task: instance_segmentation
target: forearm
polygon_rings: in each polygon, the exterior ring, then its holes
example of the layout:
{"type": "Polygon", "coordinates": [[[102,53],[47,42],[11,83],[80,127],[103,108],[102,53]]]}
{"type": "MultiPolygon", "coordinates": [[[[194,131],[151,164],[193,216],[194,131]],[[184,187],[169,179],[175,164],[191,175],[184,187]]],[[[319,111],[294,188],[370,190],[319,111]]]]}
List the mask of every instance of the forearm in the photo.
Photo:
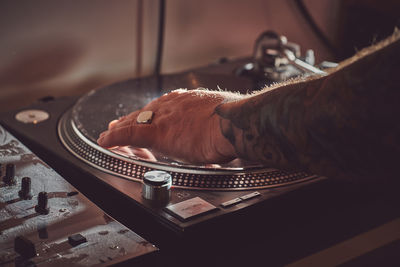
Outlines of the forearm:
{"type": "Polygon", "coordinates": [[[260,161],[269,166],[287,169],[303,169],[326,176],[351,175],[373,175],[380,169],[391,170],[396,164],[395,160],[400,150],[400,131],[397,117],[400,110],[400,43],[397,37],[393,37],[383,48],[373,48],[360,58],[353,58],[344,63],[341,68],[323,77],[296,83],[288,84],[239,101],[220,105],[215,111],[221,116],[221,131],[234,147],[239,157],[260,161]]]}

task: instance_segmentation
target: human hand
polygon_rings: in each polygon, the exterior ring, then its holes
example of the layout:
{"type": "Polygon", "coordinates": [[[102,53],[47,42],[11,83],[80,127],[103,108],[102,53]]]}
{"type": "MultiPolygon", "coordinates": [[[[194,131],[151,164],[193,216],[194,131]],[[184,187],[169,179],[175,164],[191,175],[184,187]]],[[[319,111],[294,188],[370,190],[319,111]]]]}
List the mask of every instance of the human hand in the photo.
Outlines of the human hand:
{"type": "Polygon", "coordinates": [[[145,148],[137,148],[129,146],[118,146],[110,149],[112,151],[117,154],[121,154],[125,156],[136,158],[144,159],[144,160],[156,162],[157,160],[155,156],[149,150],[145,148]]]}
{"type": "Polygon", "coordinates": [[[215,113],[215,108],[225,100],[240,97],[237,95],[226,92],[219,92],[203,90],[192,90],[188,91],[179,89],[165,95],[149,103],[143,108],[117,120],[110,122],[108,130],[100,134],[98,141],[99,145],[109,148],[117,146],[124,146],[128,145],[136,147],[147,148],[157,151],[170,158],[184,162],[197,163],[221,163],[228,162],[237,157],[233,146],[222,134],[220,125],[222,118],[215,113]],[[136,121],[138,114],[143,111],[152,111],[154,114],[151,124],[138,124],[136,121]]]}

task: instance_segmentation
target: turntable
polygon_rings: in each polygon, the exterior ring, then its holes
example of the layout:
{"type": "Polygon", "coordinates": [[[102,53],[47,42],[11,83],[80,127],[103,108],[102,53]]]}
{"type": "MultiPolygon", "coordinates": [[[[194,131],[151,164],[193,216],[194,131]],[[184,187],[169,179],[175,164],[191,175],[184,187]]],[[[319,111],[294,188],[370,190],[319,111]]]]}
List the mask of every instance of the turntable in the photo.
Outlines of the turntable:
{"type": "MultiPolygon", "coordinates": [[[[314,182],[323,180],[324,178],[302,172],[292,172],[279,170],[266,166],[260,166],[237,160],[224,165],[198,166],[173,161],[161,155],[155,153],[156,160],[146,160],[118,149],[108,150],[97,145],[96,140],[100,133],[107,128],[108,122],[142,107],[148,102],[171,89],[175,89],[178,84],[190,88],[195,88],[199,85],[207,85],[200,79],[224,81],[219,77],[215,77],[208,75],[198,75],[193,72],[182,76],[189,79],[192,84],[186,84],[176,76],[163,76],[163,91],[158,90],[155,79],[150,78],[146,79],[125,81],[92,91],[78,100],[73,107],[61,116],[57,129],[60,141],[69,152],[82,162],[88,165],[96,171],[96,176],[112,186],[124,192],[143,205],[157,213],[161,220],[165,220],[180,232],[187,232],[191,226],[265,200],[282,192],[287,192],[314,182]],[[140,192],[144,175],[149,172],[156,170],[163,171],[171,175],[172,189],[172,198],[166,207],[160,207],[155,203],[149,203],[142,199],[140,192]],[[197,197],[201,199],[201,204],[209,204],[213,207],[203,214],[199,213],[188,217],[184,217],[170,208],[174,204],[197,197]],[[120,188],[120,183],[129,184],[127,188],[120,188]]],[[[186,205],[183,209],[191,207],[186,205]]]]}
{"type": "MultiPolygon", "coordinates": [[[[297,207],[312,201],[312,196],[306,192],[312,191],[313,185],[321,185],[326,178],[302,172],[290,172],[244,162],[227,164],[220,166],[195,166],[172,161],[160,155],[155,154],[157,161],[151,161],[118,151],[101,148],[96,143],[97,135],[106,128],[109,121],[127,114],[166,92],[178,88],[219,87],[236,91],[240,89],[247,91],[254,89],[254,83],[247,78],[221,74],[210,74],[202,70],[159,77],[149,77],[121,82],[92,91],[78,99],[72,98],[63,98],[37,104],[26,110],[9,113],[3,116],[2,124],[19,139],[89,198],[119,221],[126,225],[145,238],[160,247],[162,254],[176,255],[177,251],[185,251],[185,258],[194,251],[193,246],[203,248],[206,242],[209,249],[219,247],[215,252],[222,253],[221,246],[227,248],[234,244],[226,237],[237,238],[246,236],[252,228],[266,227],[259,216],[264,207],[277,219],[269,220],[269,229],[287,214],[281,211],[292,205],[289,196],[296,198],[296,194],[308,196],[297,202],[297,207]],[[170,195],[167,202],[161,203],[150,201],[142,196],[143,180],[145,174],[155,170],[164,171],[171,176],[170,195]],[[28,118],[28,122],[16,121],[16,114],[28,118]],[[35,115],[48,114],[44,120],[35,120],[35,115]]],[[[210,68],[228,67],[222,64],[210,68]]],[[[176,256],[168,256],[169,261],[176,256]]],[[[242,65],[241,61],[235,65],[242,65]]]]}
{"type": "MultiPolygon", "coordinates": [[[[70,98],[63,98],[37,104],[31,108],[7,114],[3,118],[3,125],[94,202],[113,216],[165,250],[177,246],[183,249],[188,244],[199,246],[211,238],[214,245],[235,231],[235,237],[246,236],[252,226],[264,224],[264,219],[259,218],[259,214],[266,208],[274,217],[282,219],[282,210],[287,209],[292,198],[305,201],[297,201],[297,206],[306,205],[312,198],[310,192],[316,185],[321,186],[326,178],[302,172],[278,170],[268,166],[262,166],[238,160],[224,165],[196,166],[173,161],[154,152],[155,159],[151,160],[144,159],[120,149],[107,150],[97,145],[96,140],[101,132],[107,128],[109,121],[126,115],[165,93],[178,88],[194,89],[201,87],[212,89],[220,88],[232,91],[248,92],[273,82],[302,74],[308,74],[319,70],[310,64],[302,62],[311,69],[297,67],[296,63],[285,60],[286,56],[281,53],[268,54],[273,50],[284,49],[299,57],[299,48],[269,31],[259,38],[257,49],[263,52],[254,60],[248,58],[208,66],[204,68],[177,74],[128,80],[91,91],[78,99],[70,98]],[[145,178],[154,171],[160,171],[168,178],[165,183],[145,178]],[[241,228],[247,231],[236,231],[241,228]],[[258,223],[251,222],[258,219],[258,223]]],[[[270,225],[274,225],[274,220],[268,219],[270,225]]]]}
{"type": "MultiPolygon", "coordinates": [[[[265,200],[270,197],[271,190],[277,195],[281,192],[287,192],[325,178],[302,172],[291,172],[275,169],[268,166],[261,166],[237,160],[224,165],[214,165],[196,166],[179,162],[173,161],[162,155],[153,152],[156,159],[148,160],[139,157],[120,149],[107,150],[97,145],[96,140],[100,133],[106,129],[109,121],[116,119],[144,106],[148,102],[179,86],[190,89],[205,86],[212,87],[211,83],[218,80],[220,84],[224,84],[223,76],[215,76],[191,72],[183,75],[172,75],[163,77],[163,90],[159,90],[156,78],[146,78],[138,80],[131,80],[115,84],[92,91],[82,97],[66,112],[61,117],[57,126],[58,136],[62,144],[74,157],[90,167],[100,179],[131,197],[154,212],[179,232],[187,232],[189,227],[265,200]],[[167,206],[161,207],[155,203],[151,203],[142,198],[141,193],[144,175],[153,170],[163,171],[171,175],[172,187],[171,191],[172,197],[167,206]],[[169,208],[174,204],[197,197],[214,208],[208,211],[184,218],[169,208]],[[121,188],[122,183],[129,186],[121,188]]],[[[230,77],[229,81],[235,83],[238,88],[247,88],[230,77]]]]}
{"type": "MultiPolygon", "coordinates": [[[[263,166],[241,161],[236,161],[220,166],[196,166],[173,161],[155,152],[155,160],[147,160],[120,150],[108,150],[97,145],[96,140],[99,134],[107,128],[108,122],[142,107],[150,101],[175,88],[194,89],[200,87],[247,92],[281,79],[321,71],[313,66],[311,57],[300,60],[296,46],[289,45],[290,56],[295,56],[294,60],[280,61],[287,63],[276,65],[276,54],[262,54],[261,60],[243,59],[217,64],[178,74],[142,78],[120,82],[92,91],[79,98],[69,97],[42,102],[20,111],[6,113],[2,117],[2,124],[28,147],[94,202],[115,218],[160,248],[161,253],[171,262],[184,262],[197,257],[198,262],[217,256],[222,263],[228,255],[233,263],[239,258],[242,263],[253,262],[246,256],[240,258],[240,253],[255,255],[255,263],[267,250],[269,263],[273,265],[281,265],[303,257],[348,237],[349,233],[334,227],[326,233],[326,225],[333,226],[340,215],[326,215],[330,208],[340,206],[344,211],[348,203],[342,185],[325,177],[303,172],[278,170],[270,166],[263,166]],[[145,177],[154,171],[162,171],[162,179],[145,177]],[[326,238],[322,240],[316,235],[311,237],[309,233],[319,233],[326,238]],[[198,251],[204,251],[204,257],[199,257],[198,251]],[[234,252],[240,252],[235,258],[234,252]]],[[[261,37],[261,47],[265,53],[270,52],[269,45],[261,37]]]]}
{"type": "MultiPolygon", "coordinates": [[[[220,166],[195,166],[173,161],[160,154],[155,154],[155,160],[145,160],[117,149],[113,151],[102,148],[95,143],[101,132],[106,130],[109,122],[143,107],[149,102],[165,93],[177,88],[195,89],[199,87],[205,87],[213,89],[221,88],[233,91],[249,92],[255,89],[252,83],[255,79],[249,79],[243,76],[206,74],[194,72],[155,78],[125,81],[92,91],[80,98],[74,106],[62,116],[58,126],[58,134],[63,145],[76,157],[93,167],[109,174],[141,183],[144,173],[153,170],[161,170],[169,172],[172,176],[172,187],[179,189],[188,189],[226,191],[265,189],[289,185],[315,179],[317,176],[299,172],[287,172],[236,160],[236,161],[220,166]]],[[[256,51],[262,50],[271,51],[273,46],[275,52],[290,53],[298,62],[302,62],[300,70],[305,70],[305,74],[324,72],[294,57],[300,54],[299,50],[288,44],[286,40],[272,32],[267,32],[261,35],[257,43],[261,48],[256,48],[256,51]]],[[[276,64],[277,61],[290,58],[286,56],[273,54],[273,57],[259,59],[255,56],[256,61],[265,64],[256,68],[268,69],[267,65],[281,75],[279,80],[301,74],[294,64],[276,64]],[[278,71],[278,65],[282,70],[278,71]]],[[[270,73],[263,70],[264,75],[264,83],[276,81],[270,73]]],[[[255,65],[252,71],[246,63],[246,71],[254,75],[255,65]]]]}

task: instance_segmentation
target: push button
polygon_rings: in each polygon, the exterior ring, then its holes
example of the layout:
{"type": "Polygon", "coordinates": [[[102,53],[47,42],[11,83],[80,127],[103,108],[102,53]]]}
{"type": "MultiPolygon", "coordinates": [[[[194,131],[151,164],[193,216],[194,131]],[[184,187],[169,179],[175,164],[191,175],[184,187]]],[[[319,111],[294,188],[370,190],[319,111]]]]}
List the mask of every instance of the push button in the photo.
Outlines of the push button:
{"type": "Polygon", "coordinates": [[[68,237],[68,242],[74,247],[86,242],[87,242],[87,240],[83,235],[79,234],[74,234],[76,235],[72,235],[68,237]]]}

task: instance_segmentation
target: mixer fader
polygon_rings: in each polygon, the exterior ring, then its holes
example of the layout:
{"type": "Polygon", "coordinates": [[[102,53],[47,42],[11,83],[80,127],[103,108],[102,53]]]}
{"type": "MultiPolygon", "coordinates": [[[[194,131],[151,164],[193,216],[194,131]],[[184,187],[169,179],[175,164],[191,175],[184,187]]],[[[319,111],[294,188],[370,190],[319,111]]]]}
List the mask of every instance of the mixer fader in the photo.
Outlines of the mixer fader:
{"type": "Polygon", "coordinates": [[[157,248],[109,216],[90,201],[8,132],[0,126],[0,177],[0,266],[46,266],[53,265],[68,266],[77,265],[81,266],[104,265],[112,265],[124,262],[147,263],[153,260],[157,248]]]}

